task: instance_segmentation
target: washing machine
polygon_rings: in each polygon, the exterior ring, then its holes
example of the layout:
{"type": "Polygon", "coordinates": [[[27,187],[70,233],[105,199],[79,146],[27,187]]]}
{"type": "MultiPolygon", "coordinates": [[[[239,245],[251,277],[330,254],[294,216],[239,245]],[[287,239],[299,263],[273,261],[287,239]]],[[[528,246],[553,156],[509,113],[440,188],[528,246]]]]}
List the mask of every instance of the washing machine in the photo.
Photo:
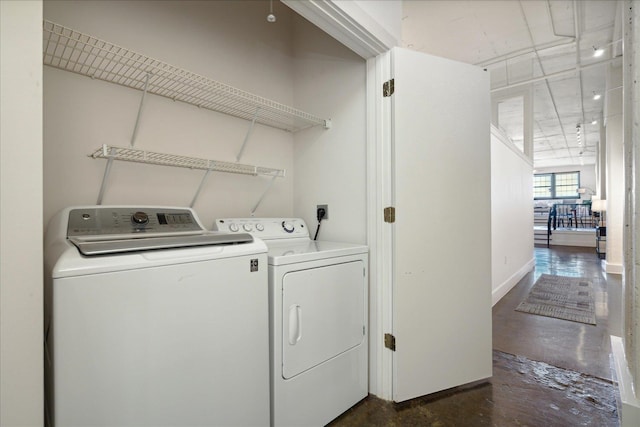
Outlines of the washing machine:
{"type": "Polygon", "coordinates": [[[268,426],[270,421],[269,355],[267,249],[264,243],[246,233],[215,233],[206,231],[193,211],[187,208],[112,206],[85,206],[64,209],[51,220],[45,238],[45,336],[46,412],[47,425],[55,426],[268,426]]]}
{"type": "Polygon", "coordinates": [[[263,240],[268,247],[270,315],[271,415],[272,426],[323,426],[368,395],[368,247],[361,245],[311,240],[307,226],[302,219],[288,218],[232,218],[216,220],[214,229],[231,233],[249,233],[263,240]]]}

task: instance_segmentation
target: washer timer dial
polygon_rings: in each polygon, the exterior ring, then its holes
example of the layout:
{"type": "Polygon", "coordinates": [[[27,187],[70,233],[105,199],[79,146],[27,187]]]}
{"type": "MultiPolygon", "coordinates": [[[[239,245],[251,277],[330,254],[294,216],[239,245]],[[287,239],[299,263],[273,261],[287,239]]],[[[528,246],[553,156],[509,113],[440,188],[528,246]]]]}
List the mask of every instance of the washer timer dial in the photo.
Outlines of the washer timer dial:
{"type": "Polygon", "coordinates": [[[294,224],[290,222],[284,221],[282,223],[282,228],[288,233],[293,233],[293,232],[295,229],[294,224]]]}
{"type": "Polygon", "coordinates": [[[146,213],[141,211],[136,211],[131,217],[131,222],[138,225],[143,225],[148,223],[149,222],[149,218],[147,214],[146,213]]]}

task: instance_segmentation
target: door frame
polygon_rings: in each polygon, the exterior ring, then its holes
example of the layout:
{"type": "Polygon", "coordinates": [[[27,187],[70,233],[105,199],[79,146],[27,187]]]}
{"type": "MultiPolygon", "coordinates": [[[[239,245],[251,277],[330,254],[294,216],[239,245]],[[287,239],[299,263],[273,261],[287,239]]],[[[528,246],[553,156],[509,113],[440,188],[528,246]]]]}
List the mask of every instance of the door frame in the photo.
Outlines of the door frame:
{"type": "Polygon", "coordinates": [[[393,186],[394,167],[392,138],[393,128],[391,98],[385,99],[382,94],[383,83],[392,78],[391,61],[391,51],[367,60],[367,234],[370,251],[370,323],[369,328],[370,356],[370,393],[386,400],[393,400],[393,352],[384,346],[384,333],[392,333],[393,327],[394,240],[393,235],[394,225],[384,222],[384,207],[395,206],[393,186]]]}
{"type": "Polygon", "coordinates": [[[392,333],[393,301],[393,250],[392,227],[384,222],[383,208],[392,205],[392,180],[391,113],[390,102],[386,102],[382,95],[382,83],[390,78],[391,70],[390,50],[399,44],[398,40],[360,8],[357,2],[348,2],[336,0],[282,0],[280,1],[366,60],[366,89],[367,215],[367,241],[369,251],[369,392],[385,400],[392,400],[393,365],[392,352],[384,347],[384,332],[392,333]]]}

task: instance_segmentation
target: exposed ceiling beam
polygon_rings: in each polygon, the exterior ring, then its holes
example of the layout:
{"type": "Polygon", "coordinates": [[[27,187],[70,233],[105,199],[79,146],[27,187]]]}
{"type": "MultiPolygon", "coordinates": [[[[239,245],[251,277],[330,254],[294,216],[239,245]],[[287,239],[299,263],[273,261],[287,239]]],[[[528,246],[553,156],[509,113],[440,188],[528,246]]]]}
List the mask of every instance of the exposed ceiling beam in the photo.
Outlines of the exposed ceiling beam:
{"type": "MultiPolygon", "coordinates": [[[[567,149],[569,149],[569,146],[565,130],[558,110],[556,101],[550,86],[548,80],[544,80],[545,84],[552,103],[555,114],[567,149]]],[[[530,41],[532,46],[536,45],[532,34],[530,25],[526,16],[526,14],[522,5],[522,0],[518,2],[522,16],[525,22],[530,41]]],[[[539,65],[541,71],[543,75],[546,75],[542,61],[537,50],[534,49],[535,56],[539,65]]],[[[579,45],[577,43],[575,48],[579,49],[579,45]]],[[[572,162],[573,160],[570,152],[569,152],[572,162]]]]}
{"type": "Polygon", "coordinates": [[[613,42],[612,43],[613,47],[610,53],[611,57],[614,57],[622,55],[622,43],[617,43],[614,41],[622,39],[622,12],[623,2],[618,2],[616,9],[612,37],[613,42]]]}
{"type": "Polygon", "coordinates": [[[559,77],[568,76],[576,73],[579,71],[601,66],[616,62],[621,60],[621,57],[617,57],[611,59],[595,62],[590,64],[553,73],[540,76],[499,87],[497,88],[491,89],[491,93],[526,85],[545,80],[559,77]]]}
{"type": "Polygon", "coordinates": [[[541,51],[549,50],[560,47],[567,47],[575,44],[575,41],[572,39],[568,41],[552,42],[544,44],[530,48],[524,48],[482,61],[483,62],[475,63],[474,65],[482,67],[487,67],[516,58],[522,56],[531,54],[536,51],[540,52],[541,51]]]}
{"type": "Polygon", "coordinates": [[[575,39],[576,38],[578,33],[577,32],[572,35],[565,35],[557,33],[554,22],[553,15],[552,13],[550,0],[547,0],[546,5],[547,12],[550,20],[553,34],[558,37],[566,37],[575,39]]]}

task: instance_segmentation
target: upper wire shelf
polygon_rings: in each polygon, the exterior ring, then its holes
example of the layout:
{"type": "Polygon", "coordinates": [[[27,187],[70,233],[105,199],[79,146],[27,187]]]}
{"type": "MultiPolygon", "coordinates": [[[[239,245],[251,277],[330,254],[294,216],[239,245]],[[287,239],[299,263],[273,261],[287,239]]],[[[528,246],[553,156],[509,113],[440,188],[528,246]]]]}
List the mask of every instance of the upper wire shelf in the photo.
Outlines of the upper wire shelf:
{"type": "Polygon", "coordinates": [[[285,170],[228,162],[155,152],[144,150],[111,146],[105,144],[90,155],[89,156],[95,159],[101,158],[142,163],[202,170],[206,170],[256,176],[261,175],[275,177],[285,177],[285,170]]]}
{"type": "Polygon", "coordinates": [[[147,91],[151,93],[211,110],[250,120],[269,126],[292,132],[319,125],[329,129],[331,120],[320,118],[302,111],[233,87],[168,64],[44,19],[43,24],[43,63],[53,67],[140,90],[144,90],[146,75],[150,75],[147,91]]]}

